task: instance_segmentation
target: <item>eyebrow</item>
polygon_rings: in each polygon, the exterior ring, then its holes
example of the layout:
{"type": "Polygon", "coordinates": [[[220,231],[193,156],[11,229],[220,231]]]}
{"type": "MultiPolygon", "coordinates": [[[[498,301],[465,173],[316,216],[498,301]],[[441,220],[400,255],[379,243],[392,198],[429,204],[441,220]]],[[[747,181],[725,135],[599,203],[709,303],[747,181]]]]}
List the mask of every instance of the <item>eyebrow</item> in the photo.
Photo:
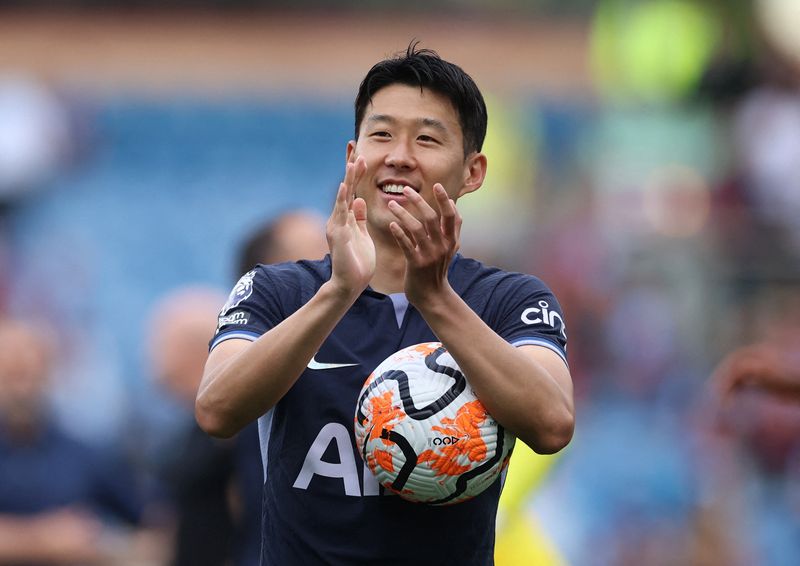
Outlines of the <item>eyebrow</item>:
{"type": "MultiPolygon", "coordinates": [[[[442,121],[432,118],[421,118],[416,121],[422,125],[427,127],[431,127],[445,134],[448,133],[448,129],[442,121]]],[[[378,123],[383,122],[391,124],[395,124],[399,121],[392,116],[383,114],[374,114],[367,117],[367,121],[370,123],[378,123]]]]}

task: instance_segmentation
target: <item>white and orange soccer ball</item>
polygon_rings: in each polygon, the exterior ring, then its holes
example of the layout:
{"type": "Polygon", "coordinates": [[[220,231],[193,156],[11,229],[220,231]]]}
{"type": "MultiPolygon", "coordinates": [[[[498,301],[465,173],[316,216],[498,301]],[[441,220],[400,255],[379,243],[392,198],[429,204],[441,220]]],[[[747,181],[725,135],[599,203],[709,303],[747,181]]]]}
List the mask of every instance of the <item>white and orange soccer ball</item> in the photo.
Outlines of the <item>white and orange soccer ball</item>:
{"type": "Polygon", "coordinates": [[[358,398],[355,417],[355,438],[359,452],[381,485],[408,500],[438,505],[457,503],[474,497],[490,486],[507,466],[516,438],[495,421],[475,395],[455,361],[440,342],[431,342],[414,345],[396,352],[381,363],[367,379],[358,398]]]}

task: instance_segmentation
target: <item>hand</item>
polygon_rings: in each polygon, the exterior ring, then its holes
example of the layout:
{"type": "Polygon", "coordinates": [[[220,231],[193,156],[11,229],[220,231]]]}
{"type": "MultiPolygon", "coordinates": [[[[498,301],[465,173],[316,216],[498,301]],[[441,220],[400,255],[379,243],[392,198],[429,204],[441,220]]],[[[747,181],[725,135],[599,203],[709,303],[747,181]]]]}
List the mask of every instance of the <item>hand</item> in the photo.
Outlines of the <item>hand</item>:
{"type": "Polygon", "coordinates": [[[449,198],[442,184],[436,183],[432,189],[438,210],[434,210],[418,193],[409,187],[404,188],[404,194],[410,204],[407,210],[394,201],[390,202],[389,207],[397,220],[389,226],[394,237],[406,257],[405,292],[409,301],[419,308],[426,300],[432,300],[441,292],[449,289],[447,272],[452,259],[459,247],[459,240],[462,221],[453,200],[449,198]]]}
{"type": "Polygon", "coordinates": [[[376,264],[375,246],[368,232],[366,224],[367,214],[364,198],[355,198],[355,189],[366,170],[366,163],[363,157],[359,157],[353,162],[347,163],[345,177],[339,187],[333,211],[327,223],[326,234],[331,254],[332,268],[331,282],[339,289],[351,296],[357,296],[369,283],[374,273],[376,264]]]}
{"type": "Polygon", "coordinates": [[[736,391],[746,386],[754,386],[776,395],[780,396],[800,398],[800,378],[785,354],[778,349],[767,344],[756,344],[736,350],[730,354],[721,362],[712,375],[711,382],[712,386],[722,399],[728,398],[736,391]]]}

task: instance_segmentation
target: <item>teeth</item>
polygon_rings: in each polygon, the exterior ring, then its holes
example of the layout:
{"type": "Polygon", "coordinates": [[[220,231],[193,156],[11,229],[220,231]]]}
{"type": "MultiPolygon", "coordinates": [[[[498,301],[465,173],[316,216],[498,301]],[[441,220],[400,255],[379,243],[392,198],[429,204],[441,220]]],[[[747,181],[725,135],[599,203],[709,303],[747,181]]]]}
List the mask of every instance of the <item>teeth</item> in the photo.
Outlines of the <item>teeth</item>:
{"type": "Polygon", "coordinates": [[[382,191],[387,193],[396,194],[401,194],[405,185],[387,184],[382,186],[382,191]]]}

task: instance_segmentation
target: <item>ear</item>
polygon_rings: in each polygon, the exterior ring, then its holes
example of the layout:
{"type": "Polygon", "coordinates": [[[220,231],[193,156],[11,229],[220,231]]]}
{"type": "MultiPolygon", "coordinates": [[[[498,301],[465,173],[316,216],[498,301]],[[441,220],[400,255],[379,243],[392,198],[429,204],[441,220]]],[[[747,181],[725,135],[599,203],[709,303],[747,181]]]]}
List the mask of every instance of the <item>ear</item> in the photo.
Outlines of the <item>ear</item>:
{"type": "Polygon", "coordinates": [[[347,143],[346,152],[346,162],[354,162],[357,156],[355,150],[356,144],[355,140],[351,140],[347,143]]]}
{"type": "Polygon", "coordinates": [[[475,152],[466,158],[465,167],[465,177],[463,185],[457,196],[459,197],[465,194],[471,193],[481,187],[485,178],[487,170],[487,158],[483,153],[475,152]]]}

